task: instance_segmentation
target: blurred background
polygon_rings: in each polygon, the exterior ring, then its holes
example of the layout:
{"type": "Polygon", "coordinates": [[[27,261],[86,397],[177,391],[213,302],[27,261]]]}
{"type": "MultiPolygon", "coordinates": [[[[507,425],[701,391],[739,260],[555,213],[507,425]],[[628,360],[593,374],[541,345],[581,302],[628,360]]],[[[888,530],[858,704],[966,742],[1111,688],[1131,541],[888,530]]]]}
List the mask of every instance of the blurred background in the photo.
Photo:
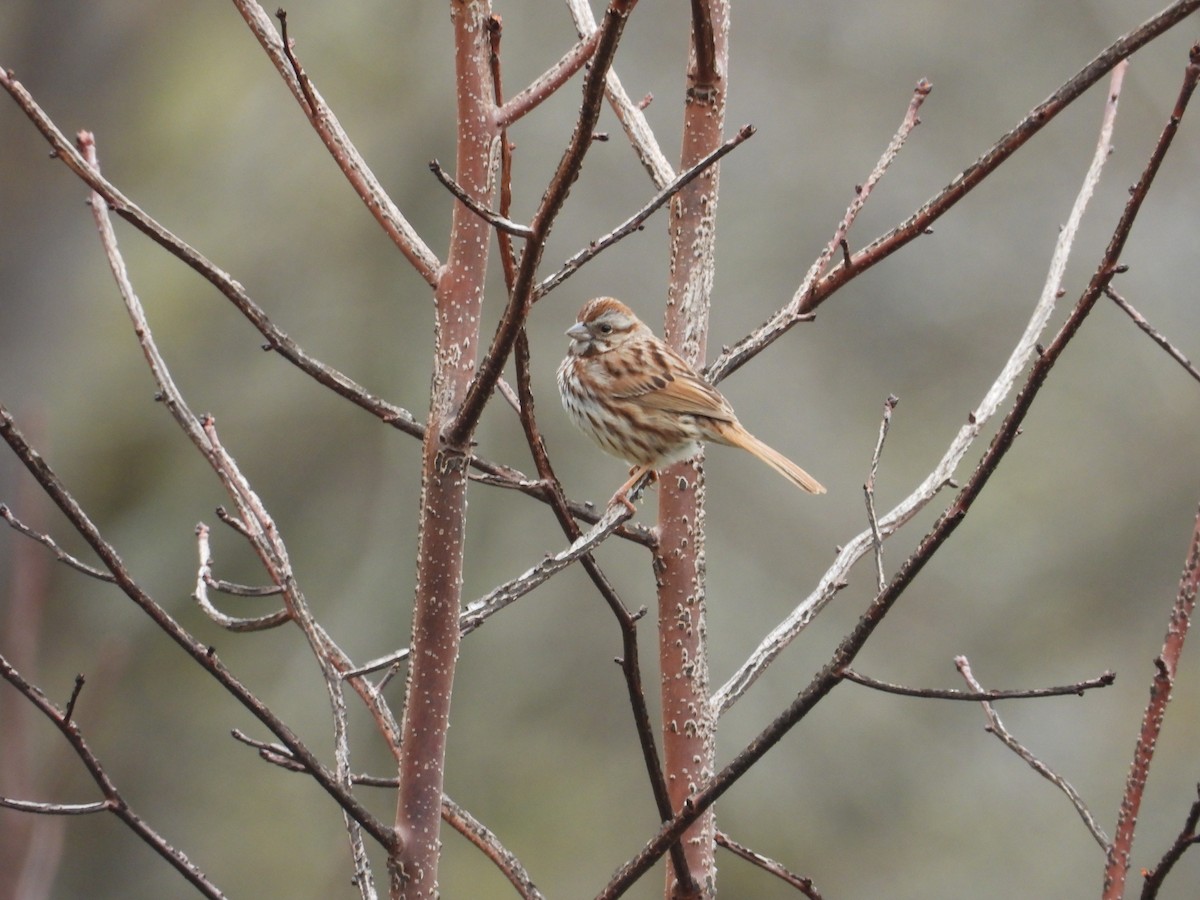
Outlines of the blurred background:
{"type": "MultiPolygon", "coordinates": [[[[857,662],[861,672],[915,686],[961,687],[951,659],[962,652],[987,687],[1046,687],[1117,671],[1116,686],[1082,697],[1001,704],[1009,729],[1076,786],[1110,834],[1200,494],[1198,385],[1105,300],[1054,369],[1017,443],[962,526],[910,589],[857,662]]],[[[722,386],[750,430],[801,463],[830,489],[824,498],[805,497],[747,456],[719,448],[709,454],[709,629],[714,687],[811,588],[841,545],[866,527],[862,490],[886,396],[900,397],[879,474],[877,507],[887,511],[929,472],[1007,358],[1039,294],[1055,240],[1094,151],[1106,78],[917,241],[855,281],[722,386]]],[[[352,194],[233,7],[226,3],[6,0],[0,7],[0,57],[66,134],[94,130],[104,173],[141,206],[239,280],[283,330],[313,354],[421,418],[427,403],[433,311],[429,292],[352,194]]],[[[759,133],[723,163],[711,348],[737,341],[788,300],[899,124],[918,78],[934,83],[916,131],[849,235],[856,249],[907,216],[1115,38],[1158,11],[1164,1],[821,3],[737,5],[733,11],[728,129],[753,122],[759,133]]],[[[226,501],[214,477],[159,404],[84,205],[87,194],[8,97],[0,98],[0,397],[146,587],[328,760],[328,707],[314,662],[295,628],[242,637],[221,632],[194,608],[195,523],[212,524],[220,577],[259,583],[259,567],[212,511],[226,501]]],[[[985,732],[977,705],[890,697],[850,684],[836,690],[717,805],[721,829],[812,879],[828,898],[1095,897],[1104,857],[1064,797],[985,732]]],[[[269,766],[227,736],[232,727],[268,736],[116,590],[74,573],[8,528],[0,533],[0,650],[60,704],[80,671],[88,678],[75,717],[129,802],[232,897],[355,897],[340,814],[308,780],[269,766]]],[[[366,661],[409,640],[420,445],[338,399],[260,346],[261,337],[201,278],[118,221],[123,250],[161,349],[194,410],[214,413],[222,438],[276,516],[314,612],[353,658],[366,661]]],[[[618,668],[619,630],[581,571],[569,569],[464,642],[453,711],[447,791],[496,831],[549,897],[590,897],[654,830],[656,820],[618,668]]],[[[426,169],[433,157],[452,169],[454,136],[451,30],[446,4],[291,0],[287,7],[301,60],[380,179],[436,253],[444,254],[452,200],[426,169]]],[[[541,425],[570,495],[603,502],[625,475],[561,415],[553,378],[577,306],[596,293],[619,295],[658,328],[668,275],[662,214],[538,305],[530,327],[541,425]]],[[[1186,119],[1126,251],[1119,290],[1185,352],[1197,354],[1200,123],[1186,119]]],[[[1113,155],[1073,255],[1055,328],[1087,280],[1176,97],[1195,18],[1136,54],[1125,82],[1113,155]]],[[[31,820],[0,810],[3,834],[34,827],[50,898],[189,897],[188,885],[111,817],[31,820]]],[[[1132,872],[1154,865],[1181,827],[1199,779],[1200,675],[1193,646],[1185,657],[1141,814],[1132,872]]],[[[873,566],[865,560],[843,593],[720,723],[719,761],[727,761],[808,682],[873,594],[873,566]]],[[[669,158],[679,146],[689,4],[643,2],[630,21],[615,65],[632,97],[654,96],[647,113],[669,158]]],[[[548,508],[510,492],[472,487],[465,601],[565,545],[548,508]]],[[[653,189],[607,110],[611,141],[594,146],[546,251],[545,271],[644,204],[653,189]]],[[[0,688],[0,721],[2,794],[74,803],[98,796],[64,741],[6,685],[0,688]]],[[[556,60],[576,38],[567,10],[551,3],[502,3],[504,80],[510,95],[556,60]]],[[[570,133],[579,80],[516,127],[515,219],[530,215],[570,133]]],[[[495,869],[447,827],[441,889],[446,898],[511,896],[495,869]]],[[[90,560],[8,451],[0,454],[0,502],[90,560]]],[[[654,601],[644,550],[610,540],[599,557],[633,608],[654,601]]],[[[497,401],[477,434],[484,456],[533,471],[516,416],[497,401]]],[[[722,850],[719,888],[729,898],[795,897],[795,893],[722,850]]],[[[355,710],[355,769],[392,774],[368,721],[355,710]]],[[[950,499],[945,495],[885,548],[890,572],[950,499]]],[[[1200,853],[1178,867],[1162,897],[1200,895],[1200,853]]],[[[487,338],[505,302],[498,276],[485,305],[487,338]]],[[[271,601],[226,600],[230,614],[267,612],[271,601]]],[[[661,897],[661,868],[629,896],[661,897]]],[[[643,626],[644,662],[654,684],[654,634],[643,626]]],[[[391,795],[362,790],[371,807],[390,817],[391,795]]],[[[965,479],[994,426],[958,472],[965,479]]]]}

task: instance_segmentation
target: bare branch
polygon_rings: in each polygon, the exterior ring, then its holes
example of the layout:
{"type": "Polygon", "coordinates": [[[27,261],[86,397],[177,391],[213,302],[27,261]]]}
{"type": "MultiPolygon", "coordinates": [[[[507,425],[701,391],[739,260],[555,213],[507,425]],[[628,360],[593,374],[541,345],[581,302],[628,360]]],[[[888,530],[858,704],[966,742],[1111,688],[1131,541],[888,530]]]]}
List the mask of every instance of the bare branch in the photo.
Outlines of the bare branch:
{"type": "Polygon", "coordinates": [[[872,678],[848,668],[841,673],[845,679],[873,689],[888,693],[921,698],[985,702],[1010,699],[1026,699],[1076,695],[1081,696],[1085,691],[1112,685],[1117,677],[1111,672],[1105,672],[1101,676],[1067,685],[1045,688],[1014,690],[993,690],[978,692],[967,692],[953,689],[913,688],[872,678]]]}
{"type": "MultiPolygon", "coordinates": [[[[291,620],[291,613],[285,608],[264,616],[252,618],[238,618],[227,616],[215,607],[208,598],[207,589],[213,582],[211,571],[212,559],[209,538],[210,529],[201,522],[196,528],[199,558],[199,566],[194,597],[206,615],[217,624],[226,629],[235,632],[247,632],[265,630],[279,626],[291,620]]],[[[275,587],[270,589],[273,594],[282,593],[282,588],[275,587]]]]}
{"type": "Polygon", "coordinates": [[[1195,380],[1200,381],[1200,373],[1187,357],[1169,341],[1117,292],[1110,286],[1105,289],[1106,295],[1116,303],[1134,322],[1137,326],[1161,347],[1187,371],[1195,380]]]}
{"type": "MultiPolygon", "coordinates": [[[[854,255],[850,266],[839,266],[814,282],[796,312],[811,313],[841,286],[926,232],[932,224],[1117,64],[1200,8],[1200,0],[1178,0],[1161,12],[1113,43],[1028,114],[974,163],[955,176],[947,186],[927,201],[910,217],[854,255]]],[[[746,350],[752,348],[757,352],[774,341],[791,327],[786,315],[777,314],[765,329],[760,329],[725,352],[710,368],[710,374],[718,382],[747,360],[746,350]]]]}
{"type": "Polygon", "coordinates": [[[528,239],[534,236],[534,232],[528,227],[512,221],[481,204],[450,176],[435,158],[429,164],[429,168],[438,180],[461,202],[477,215],[489,224],[501,231],[514,236],[528,239]]]}
{"type": "Polygon", "coordinates": [[[781,864],[735,841],[722,831],[718,830],[715,836],[716,843],[741,858],[752,863],[778,878],[812,900],[822,900],[821,895],[814,886],[811,879],[794,874],[781,864]]]}
{"type": "MultiPolygon", "coordinates": [[[[1051,769],[1015,738],[1004,726],[994,708],[988,700],[982,700],[981,705],[988,723],[986,730],[994,735],[1005,745],[1037,772],[1061,790],[1068,798],[1092,835],[1102,849],[1107,852],[1110,846],[1108,837],[1093,816],[1082,798],[1069,782],[1051,769]]],[[[955,664],[964,679],[977,694],[986,693],[973,675],[966,656],[955,657],[955,664]]]]}
{"type": "Polygon", "coordinates": [[[676,177],[631,217],[608,233],[594,241],[567,259],[558,271],[538,284],[533,294],[534,303],[554,289],[600,253],[630,234],[641,229],[643,223],[659,208],[693,180],[755,133],[753,126],[744,124],[734,136],[676,177]]]}
{"type": "Polygon", "coordinates": [[[872,457],[868,479],[864,485],[864,492],[869,526],[872,538],[877,574],[877,591],[882,591],[886,584],[883,559],[883,538],[880,532],[874,502],[877,471],[883,447],[890,425],[892,412],[899,401],[895,395],[890,395],[885,402],[877,441],[872,457]]]}
{"type": "Polygon", "coordinates": [[[86,575],[108,583],[115,583],[114,577],[109,573],[86,564],[76,558],[65,551],[49,536],[36,531],[20,521],[5,504],[0,504],[0,516],[12,527],[19,532],[45,546],[54,554],[57,559],[70,567],[86,575]]]}

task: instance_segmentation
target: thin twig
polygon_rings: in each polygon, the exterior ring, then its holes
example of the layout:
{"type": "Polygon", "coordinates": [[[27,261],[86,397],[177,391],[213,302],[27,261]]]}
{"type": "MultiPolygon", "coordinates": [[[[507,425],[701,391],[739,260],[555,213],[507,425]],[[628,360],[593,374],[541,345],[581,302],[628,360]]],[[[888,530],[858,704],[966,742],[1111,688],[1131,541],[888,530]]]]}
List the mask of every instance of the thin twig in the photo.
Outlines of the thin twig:
{"type": "Polygon", "coordinates": [[[1193,365],[1185,354],[1174,346],[1163,334],[1156,329],[1131,305],[1115,290],[1110,286],[1105,289],[1106,295],[1111,299],[1133,320],[1135,324],[1174,359],[1196,380],[1200,382],[1200,371],[1193,365]]]}
{"type": "Polygon", "coordinates": [[[429,168],[436,178],[461,202],[482,219],[497,229],[513,236],[528,239],[534,236],[533,230],[529,227],[513,221],[490,209],[473,197],[447,173],[436,159],[430,161],[429,168]]]}
{"type": "Polygon", "coordinates": [[[718,830],[715,834],[715,842],[739,857],[756,865],[799,891],[810,900],[822,900],[822,896],[813,884],[811,879],[793,873],[781,864],[735,841],[722,831],[718,830]]]}
{"type": "Polygon", "coordinates": [[[899,401],[895,395],[889,395],[885,402],[879,433],[872,457],[868,478],[864,486],[865,501],[875,557],[877,580],[877,590],[882,591],[886,584],[883,559],[883,538],[880,532],[874,503],[876,478],[883,447],[890,425],[892,413],[899,401]]]}
{"type": "Polygon", "coordinates": [[[726,377],[767,346],[777,337],[800,321],[810,321],[813,317],[811,310],[802,308],[807,297],[839,248],[843,251],[843,270],[850,271],[854,263],[849,251],[847,236],[851,227],[873,191],[903,147],[908,137],[920,122],[918,112],[932,89],[932,84],[923,78],[914,88],[907,110],[897,131],[865,181],[855,187],[855,195],[827,245],[812,264],[789,303],[776,313],[753,333],[722,353],[707,369],[707,375],[715,384],[726,377]]]}
{"type": "Polygon", "coordinates": [[[287,22],[287,11],[281,7],[276,10],[276,17],[280,25],[282,46],[286,57],[300,86],[307,107],[306,112],[311,119],[318,115],[319,109],[310,80],[300,63],[294,51],[294,41],[289,37],[287,22]]]}
{"type": "MultiPolygon", "coordinates": [[[[1109,839],[1090,811],[1080,795],[1068,781],[1044,763],[1007,731],[989,700],[982,700],[981,705],[988,723],[986,729],[1037,772],[1057,787],[1067,796],[1091,834],[1103,850],[1107,852],[1110,848],[1109,839]]],[[[987,693],[972,673],[969,662],[965,656],[957,656],[954,663],[964,679],[974,691],[980,694],[987,693]]]]}
{"type": "Polygon", "coordinates": [[[69,723],[72,721],[76,705],[86,681],[84,674],[76,674],[72,691],[62,715],[64,721],[69,723]]]}
{"type": "MultiPolygon", "coordinates": [[[[207,590],[213,580],[211,574],[212,560],[209,537],[210,530],[203,522],[196,526],[199,561],[196,585],[193,595],[202,610],[210,619],[223,628],[236,633],[259,631],[277,627],[291,620],[292,616],[287,607],[263,616],[251,618],[240,618],[227,616],[214,606],[208,598],[207,590]]],[[[273,587],[270,592],[277,594],[283,592],[281,587],[273,587]]]]}
{"type": "Polygon", "coordinates": [[[484,853],[500,870],[524,900],[544,900],[544,896],[534,883],[528,872],[515,855],[502,845],[497,835],[467,810],[455,802],[447,795],[442,796],[442,818],[471,843],[484,853]]]}
{"type": "Polygon", "coordinates": [[[872,678],[847,667],[841,674],[845,679],[873,689],[892,694],[922,698],[982,702],[1012,699],[1029,699],[1075,695],[1080,696],[1088,690],[1111,686],[1117,677],[1111,672],[1105,672],[1100,676],[1068,685],[1045,688],[1008,690],[991,690],[980,692],[969,692],[953,689],[913,688],[872,678]]]}
{"type": "Polygon", "coordinates": [[[693,180],[755,133],[754,127],[748,124],[741,127],[736,134],[716,149],[678,175],[632,216],[612,230],[569,257],[556,272],[539,283],[533,293],[534,302],[541,299],[600,253],[630,234],[641,229],[644,222],[659,208],[693,180]]]}
{"type": "Polygon", "coordinates": [[[38,532],[26,525],[17,518],[5,504],[0,504],[0,516],[14,529],[48,548],[58,560],[76,570],[93,578],[109,583],[115,583],[114,577],[109,573],[86,564],[65,551],[48,535],[38,532]]]}

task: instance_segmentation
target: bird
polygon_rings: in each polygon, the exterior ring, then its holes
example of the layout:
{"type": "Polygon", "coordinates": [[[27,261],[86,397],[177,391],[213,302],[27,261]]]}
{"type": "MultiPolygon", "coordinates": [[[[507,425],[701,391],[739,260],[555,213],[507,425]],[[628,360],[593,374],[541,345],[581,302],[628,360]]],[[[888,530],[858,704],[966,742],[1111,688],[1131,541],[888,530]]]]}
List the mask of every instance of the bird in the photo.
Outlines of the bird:
{"type": "Polygon", "coordinates": [[[630,478],[617,490],[609,504],[622,503],[633,513],[634,507],[625,494],[644,474],[698,455],[704,442],[740,447],[760,459],[800,489],[812,494],[825,494],[825,488],[802,468],[745,430],[727,399],[669,345],[661,339],[622,302],[612,297],[597,297],[586,302],[566,334],[571,340],[566,355],[556,374],[563,407],[575,425],[608,453],[632,465],[630,478]]]}

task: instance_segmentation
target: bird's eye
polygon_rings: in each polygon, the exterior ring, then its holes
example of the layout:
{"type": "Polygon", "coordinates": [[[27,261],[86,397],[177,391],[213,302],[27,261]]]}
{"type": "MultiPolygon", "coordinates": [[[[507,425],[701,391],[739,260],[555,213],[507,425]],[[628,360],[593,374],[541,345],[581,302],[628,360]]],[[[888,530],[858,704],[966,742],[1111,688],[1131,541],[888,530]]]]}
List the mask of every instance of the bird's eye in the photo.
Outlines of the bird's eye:
{"type": "Polygon", "coordinates": [[[600,323],[597,327],[598,332],[605,335],[611,334],[613,331],[613,326],[608,323],[600,323]]]}

